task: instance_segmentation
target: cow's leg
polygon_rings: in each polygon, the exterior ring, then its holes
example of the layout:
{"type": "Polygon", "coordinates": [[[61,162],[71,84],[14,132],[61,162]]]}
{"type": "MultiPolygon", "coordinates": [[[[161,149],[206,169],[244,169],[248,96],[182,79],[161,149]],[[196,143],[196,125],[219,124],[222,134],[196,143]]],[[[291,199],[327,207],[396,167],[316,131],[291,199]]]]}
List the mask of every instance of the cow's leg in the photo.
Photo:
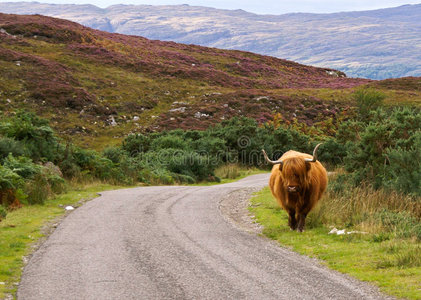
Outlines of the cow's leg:
{"type": "Polygon", "coordinates": [[[297,229],[298,232],[303,232],[305,227],[305,221],[306,217],[310,211],[312,207],[311,202],[310,195],[307,191],[307,193],[304,193],[303,198],[302,204],[301,206],[297,206],[298,224],[297,229]]]}
{"type": "Polygon", "coordinates": [[[289,210],[288,212],[289,216],[288,220],[288,224],[291,230],[296,230],[297,228],[296,211],[294,210],[289,210]]]}
{"type": "Polygon", "coordinates": [[[307,214],[305,213],[299,213],[298,216],[298,227],[297,229],[299,232],[303,232],[305,227],[305,221],[307,214]]]}

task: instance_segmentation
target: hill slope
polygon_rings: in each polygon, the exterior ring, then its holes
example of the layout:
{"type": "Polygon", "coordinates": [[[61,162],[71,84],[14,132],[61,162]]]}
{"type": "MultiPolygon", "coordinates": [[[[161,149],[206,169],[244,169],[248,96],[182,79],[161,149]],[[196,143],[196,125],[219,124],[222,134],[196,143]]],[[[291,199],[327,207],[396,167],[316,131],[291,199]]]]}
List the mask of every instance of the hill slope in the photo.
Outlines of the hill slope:
{"type": "MultiPolygon", "coordinates": [[[[371,82],[367,80],[347,78],[338,71],[301,65],[290,61],[245,52],[224,50],[150,40],[140,37],[109,33],[91,29],[73,22],[42,16],[24,16],[0,14],[0,110],[10,114],[20,108],[33,110],[52,121],[52,125],[63,137],[77,135],[79,144],[100,147],[105,144],[117,142],[131,132],[138,131],[177,128],[201,129],[234,116],[249,116],[264,122],[272,119],[274,113],[280,113],[288,120],[296,119],[309,125],[321,119],[333,116],[347,105],[353,88],[371,82]]],[[[415,78],[402,89],[400,83],[393,82],[381,87],[385,89],[401,89],[399,98],[420,101],[419,80],[415,78]]]]}
{"type": "Polygon", "coordinates": [[[57,5],[32,3],[0,3],[0,12],[27,14],[37,13],[72,20],[96,29],[142,36],[149,38],[228,49],[238,49],[287,59],[307,64],[338,69],[353,77],[362,77],[376,79],[409,76],[421,76],[421,60],[419,54],[419,46],[421,42],[421,5],[408,5],[394,8],[369,11],[326,14],[310,14],[258,15],[239,10],[234,11],[184,5],[173,6],[117,5],[103,9],[90,5],[57,5]]]}

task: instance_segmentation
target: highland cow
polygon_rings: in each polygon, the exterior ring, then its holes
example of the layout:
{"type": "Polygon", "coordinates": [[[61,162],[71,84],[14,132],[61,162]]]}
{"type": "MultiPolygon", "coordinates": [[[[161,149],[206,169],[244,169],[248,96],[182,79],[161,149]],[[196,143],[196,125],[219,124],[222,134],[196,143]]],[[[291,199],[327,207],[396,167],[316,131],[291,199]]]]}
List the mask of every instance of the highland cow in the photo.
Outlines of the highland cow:
{"type": "Polygon", "coordinates": [[[272,169],[269,185],[273,195],[281,207],[285,209],[289,215],[288,226],[293,230],[303,231],[305,226],[305,220],[307,215],[320,199],[326,189],[328,180],[326,170],[317,159],[317,150],[320,145],[319,143],[314,149],[313,156],[303,153],[291,150],[282,155],[280,159],[276,161],[270,160],[264,150],[263,151],[266,161],[274,165],[272,169]]]}

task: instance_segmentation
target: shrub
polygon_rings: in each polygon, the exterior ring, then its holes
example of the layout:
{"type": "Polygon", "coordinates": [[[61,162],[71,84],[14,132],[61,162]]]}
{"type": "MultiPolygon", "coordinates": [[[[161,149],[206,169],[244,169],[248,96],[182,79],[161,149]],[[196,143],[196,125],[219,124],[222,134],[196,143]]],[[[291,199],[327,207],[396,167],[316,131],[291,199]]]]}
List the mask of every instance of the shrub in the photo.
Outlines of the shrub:
{"type": "Polygon", "coordinates": [[[370,88],[365,88],[357,90],[353,95],[356,102],[358,114],[358,119],[364,121],[369,121],[370,117],[370,113],[375,110],[382,106],[385,95],[381,92],[377,90],[370,88]]]}
{"type": "Polygon", "coordinates": [[[333,138],[329,138],[328,140],[324,141],[319,150],[318,151],[318,159],[323,162],[334,166],[337,165],[343,164],[343,161],[347,153],[347,151],[346,146],[338,142],[333,138]]]}
{"type": "MultiPolygon", "coordinates": [[[[372,118],[369,124],[358,123],[360,130],[354,137],[354,142],[346,142],[347,154],[344,160],[346,170],[352,173],[352,179],[356,184],[360,184],[365,181],[372,183],[376,189],[383,186],[409,193],[421,194],[419,176],[421,167],[420,156],[421,134],[421,113],[419,110],[407,108],[399,108],[389,111],[380,108],[370,114],[372,118]]],[[[352,131],[344,126],[342,132],[352,131]]],[[[357,123],[347,123],[352,127],[357,123]]]]}
{"type": "Polygon", "coordinates": [[[147,152],[149,150],[149,146],[151,141],[149,137],[142,134],[132,134],[134,135],[130,135],[123,141],[122,148],[125,151],[131,156],[135,156],[141,153],[147,152]]]}
{"type": "Polygon", "coordinates": [[[68,179],[75,178],[79,178],[81,174],[81,169],[72,158],[67,158],[59,162],[59,166],[61,171],[62,171],[64,177],[68,179]]]}
{"type": "Polygon", "coordinates": [[[11,154],[10,153],[4,161],[4,167],[8,168],[23,178],[31,178],[36,174],[37,174],[41,173],[42,169],[41,165],[34,164],[30,158],[22,156],[16,158],[11,154]]]}
{"type": "Polygon", "coordinates": [[[22,187],[24,182],[22,177],[20,175],[6,167],[0,165],[0,189],[4,190],[7,189],[11,189],[15,190],[20,188],[22,187]]]}
{"type": "Polygon", "coordinates": [[[37,117],[35,114],[22,111],[19,111],[16,116],[0,124],[0,133],[5,136],[21,142],[24,146],[29,155],[34,161],[38,161],[44,158],[49,161],[54,161],[56,157],[58,144],[52,128],[48,125],[48,121],[37,117]]]}
{"type": "Polygon", "coordinates": [[[22,177],[8,168],[4,167],[0,164],[0,205],[11,208],[15,208],[20,206],[20,202],[25,196],[21,193],[21,189],[24,185],[24,181],[22,177]]]}
{"type": "Polygon", "coordinates": [[[164,149],[176,149],[187,150],[189,147],[189,141],[186,141],[181,137],[174,135],[170,134],[172,135],[162,136],[157,138],[152,141],[150,146],[150,150],[153,151],[158,151],[164,149]]]}
{"type": "Polygon", "coordinates": [[[195,179],[198,181],[206,180],[210,175],[212,177],[215,166],[212,166],[208,161],[206,157],[202,156],[197,153],[193,152],[183,152],[169,160],[168,169],[171,172],[188,176],[195,179]]]}
{"type": "Polygon", "coordinates": [[[20,142],[8,137],[4,137],[0,138],[0,162],[10,154],[14,156],[21,156],[25,154],[25,150],[24,145],[20,142]]]}
{"type": "Polygon", "coordinates": [[[122,159],[125,154],[125,152],[122,148],[116,147],[108,147],[103,150],[102,155],[106,158],[113,162],[114,164],[118,164],[122,159]]]}
{"type": "Polygon", "coordinates": [[[413,147],[407,150],[401,148],[391,149],[387,149],[386,155],[390,164],[385,170],[384,181],[384,185],[405,193],[412,193],[421,196],[421,160],[420,162],[421,154],[421,133],[417,135],[420,137],[419,141],[415,143],[413,147]]]}

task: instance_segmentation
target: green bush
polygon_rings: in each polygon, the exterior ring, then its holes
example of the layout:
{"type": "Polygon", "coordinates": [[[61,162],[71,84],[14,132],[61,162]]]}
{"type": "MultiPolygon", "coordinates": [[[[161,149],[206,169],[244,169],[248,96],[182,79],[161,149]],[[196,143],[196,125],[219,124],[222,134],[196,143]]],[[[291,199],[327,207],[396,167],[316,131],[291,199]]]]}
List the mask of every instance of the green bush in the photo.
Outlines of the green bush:
{"type": "Polygon", "coordinates": [[[400,147],[393,149],[387,149],[386,154],[389,164],[385,170],[384,179],[384,185],[399,191],[412,194],[421,195],[421,130],[412,136],[415,137],[413,146],[407,150],[400,147]]]}
{"type": "Polygon", "coordinates": [[[23,179],[20,175],[6,167],[0,165],[0,190],[3,189],[9,189],[16,190],[22,187],[24,183],[23,179]]]}
{"type": "Polygon", "coordinates": [[[35,114],[22,111],[19,111],[16,116],[0,123],[0,133],[4,136],[20,142],[24,145],[25,150],[30,158],[36,161],[44,159],[48,161],[54,161],[57,156],[57,152],[58,142],[51,127],[48,125],[48,121],[37,117],[35,114]]]}
{"type": "Polygon", "coordinates": [[[358,119],[364,121],[369,121],[371,112],[376,110],[382,106],[385,95],[381,92],[377,90],[370,88],[364,88],[358,90],[354,92],[353,96],[356,102],[358,115],[358,119]]]}
{"type": "Polygon", "coordinates": [[[68,179],[77,178],[79,178],[81,174],[81,169],[72,158],[67,158],[59,162],[59,166],[61,171],[62,171],[64,177],[68,179]]]}
{"type": "Polygon", "coordinates": [[[125,154],[126,156],[126,153],[122,148],[118,147],[107,147],[102,151],[102,155],[106,158],[113,162],[114,164],[118,164],[122,159],[125,154]]]}
{"type": "Polygon", "coordinates": [[[37,174],[41,173],[42,169],[41,165],[34,164],[30,158],[22,156],[18,157],[15,157],[11,154],[9,154],[5,160],[3,166],[12,170],[20,176],[24,178],[31,178],[36,174],[37,174]]]}
{"type": "Polygon", "coordinates": [[[190,144],[189,141],[185,141],[182,137],[174,135],[170,134],[172,135],[162,136],[157,138],[152,141],[150,146],[150,150],[153,151],[158,151],[164,149],[177,149],[186,150],[190,148],[190,144]]]}
{"type": "Polygon", "coordinates": [[[343,132],[353,132],[357,123],[359,130],[355,135],[352,142],[346,142],[345,147],[347,150],[347,154],[344,160],[346,170],[351,173],[354,183],[359,184],[366,182],[373,184],[375,188],[386,187],[405,192],[421,195],[420,173],[421,167],[420,157],[421,133],[421,113],[418,109],[404,108],[398,108],[390,111],[380,108],[371,113],[371,121],[368,123],[361,123],[349,122],[342,127],[342,140],[344,136],[343,132]],[[349,128],[345,127],[349,124],[349,128]]]}
{"type": "Polygon", "coordinates": [[[339,165],[343,164],[343,161],[347,153],[347,149],[346,146],[340,143],[335,139],[334,138],[330,138],[327,140],[325,140],[318,150],[318,160],[331,165],[339,165]]]}
{"type": "Polygon", "coordinates": [[[182,152],[178,155],[175,155],[169,160],[168,169],[170,172],[188,176],[198,181],[205,180],[211,176],[213,176],[214,166],[208,162],[207,157],[202,156],[195,152],[182,152]]]}
{"type": "Polygon", "coordinates": [[[122,148],[125,151],[131,156],[136,156],[140,153],[143,153],[149,151],[149,148],[151,140],[150,137],[146,136],[142,134],[133,134],[131,135],[130,135],[123,141],[122,148]]]}
{"type": "Polygon", "coordinates": [[[0,160],[1,162],[5,158],[10,154],[11,154],[16,157],[21,156],[25,154],[24,144],[11,138],[7,137],[1,137],[0,140],[0,160]]]}

